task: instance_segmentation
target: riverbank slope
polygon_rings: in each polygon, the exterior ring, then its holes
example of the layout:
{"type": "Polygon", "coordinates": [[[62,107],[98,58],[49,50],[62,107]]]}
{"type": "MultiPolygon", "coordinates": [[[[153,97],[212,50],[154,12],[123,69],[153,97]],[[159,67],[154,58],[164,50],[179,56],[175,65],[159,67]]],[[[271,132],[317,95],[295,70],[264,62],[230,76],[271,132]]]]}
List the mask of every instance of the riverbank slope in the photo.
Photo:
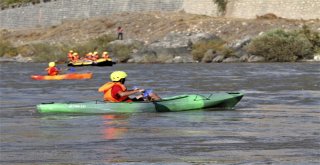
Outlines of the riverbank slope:
{"type": "MultiPolygon", "coordinates": [[[[121,25],[124,29],[124,39],[131,39],[140,41],[144,44],[149,44],[161,40],[169,34],[180,34],[187,35],[203,33],[211,34],[220,38],[228,44],[234,43],[248,37],[252,38],[260,34],[273,29],[279,29],[292,30],[301,28],[305,25],[314,31],[320,32],[320,20],[291,20],[279,18],[272,14],[261,16],[256,19],[237,19],[188,14],[183,12],[151,12],[147,13],[124,13],[103,17],[98,17],[90,19],[67,21],[60,25],[43,28],[13,30],[1,29],[1,39],[9,41],[15,46],[19,46],[36,43],[48,43],[52,44],[65,43],[83,43],[91,39],[106,35],[116,36],[116,28],[121,25]]],[[[36,53],[26,55],[21,53],[21,56],[36,56],[36,53]]]]}

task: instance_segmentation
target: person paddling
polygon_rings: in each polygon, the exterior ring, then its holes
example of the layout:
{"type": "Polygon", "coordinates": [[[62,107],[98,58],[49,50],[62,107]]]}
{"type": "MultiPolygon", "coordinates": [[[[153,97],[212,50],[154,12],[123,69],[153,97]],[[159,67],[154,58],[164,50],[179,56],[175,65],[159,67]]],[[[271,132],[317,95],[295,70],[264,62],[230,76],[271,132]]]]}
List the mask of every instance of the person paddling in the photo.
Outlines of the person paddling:
{"type": "Polygon", "coordinates": [[[55,68],[55,62],[49,62],[48,66],[50,66],[44,70],[46,70],[48,75],[50,76],[54,76],[59,74],[60,71],[59,70],[56,66],[55,68]]]}
{"type": "MultiPolygon", "coordinates": [[[[137,88],[132,90],[127,90],[126,86],[124,85],[127,75],[124,71],[115,71],[110,74],[110,78],[112,82],[109,82],[105,84],[98,89],[99,92],[103,92],[104,94],[104,98],[103,96],[104,101],[117,102],[125,102],[140,101],[144,101],[142,93],[146,90],[137,88]],[[132,99],[128,96],[136,94],[141,94],[136,97],[132,99]]],[[[156,94],[154,93],[149,93],[147,97],[145,98],[149,101],[154,101],[162,99],[156,94]]]]}

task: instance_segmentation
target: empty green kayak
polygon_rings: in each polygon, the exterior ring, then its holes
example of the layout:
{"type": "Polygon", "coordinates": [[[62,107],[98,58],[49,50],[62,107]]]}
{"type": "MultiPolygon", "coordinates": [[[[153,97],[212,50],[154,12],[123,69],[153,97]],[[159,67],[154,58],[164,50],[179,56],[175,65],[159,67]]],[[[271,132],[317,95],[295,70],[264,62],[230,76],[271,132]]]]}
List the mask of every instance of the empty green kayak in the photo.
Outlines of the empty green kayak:
{"type": "Polygon", "coordinates": [[[37,109],[39,113],[87,113],[92,114],[115,113],[121,113],[144,112],[173,112],[204,109],[211,108],[228,109],[232,109],[240,101],[243,96],[243,93],[237,92],[226,92],[224,93],[202,94],[181,95],[165,98],[159,101],[151,102],[133,102],[129,103],[123,102],[115,103],[99,101],[79,102],[53,103],[44,103],[37,105],[37,109]]]}

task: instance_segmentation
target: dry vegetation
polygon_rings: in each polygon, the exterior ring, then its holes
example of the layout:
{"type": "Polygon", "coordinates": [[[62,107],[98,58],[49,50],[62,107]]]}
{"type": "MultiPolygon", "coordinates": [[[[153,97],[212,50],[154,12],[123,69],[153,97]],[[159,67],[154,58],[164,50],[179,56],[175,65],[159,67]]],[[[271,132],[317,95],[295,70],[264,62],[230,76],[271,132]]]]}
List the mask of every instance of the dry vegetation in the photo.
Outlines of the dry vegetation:
{"type": "Polygon", "coordinates": [[[12,30],[2,30],[1,34],[4,39],[11,41],[12,44],[16,45],[20,45],[28,43],[35,43],[48,42],[52,43],[67,42],[74,42],[76,43],[88,41],[88,39],[95,38],[107,34],[116,35],[115,32],[116,27],[121,26],[125,28],[125,38],[130,38],[144,41],[147,43],[160,39],[170,32],[182,33],[201,32],[207,32],[217,35],[227,42],[242,38],[247,35],[254,36],[262,32],[278,28],[287,29],[296,29],[300,28],[304,25],[306,25],[312,30],[320,31],[320,20],[311,20],[307,21],[299,20],[273,19],[266,19],[262,18],[249,20],[245,19],[231,19],[219,17],[212,17],[188,14],[180,12],[181,13],[150,12],[152,13],[125,13],[83,20],[66,21],[59,25],[43,28],[12,30]]]}
{"type": "MultiPolygon", "coordinates": [[[[300,30],[304,27],[308,27],[308,29],[318,34],[316,37],[306,36],[310,41],[313,46],[309,48],[310,52],[319,52],[319,46],[317,46],[319,42],[320,20],[291,20],[283,19],[271,14],[261,16],[256,19],[235,19],[220,17],[213,17],[198,15],[188,14],[181,12],[151,12],[149,13],[123,13],[108,16],[82,20],[74,20],[64,21],[62,24],[44,28],[22,29],[11,30],[5,29],[0,30],[0,56],[8,57],[15,56],[19,54],[23,56],[34,56],[35,61],[45,61],[57,59],[62,60],[66,60],[65,53],[70,49],[74,49],[83,54],[93,50],[103,51],[107,48],[105,44],[115,39],[116,35],[116,28],[120,26],[124,27],[124,39],[133,39],[143,41],[147,44],[161,39],[169,33],[180,33],[184,34],[199,33],[211,33],[220,37],[223,42],[209,42],[193,46],[192,54],[196,60],[200,60],[208,48],[213,48],[227,56],[232,55],[231,51],[224,48],[223,44],[232,42],[243,39],[245,37],[255,37],[259,35],[263,32],[268,32],[277,29],[287,30],[291,31],[300,30]],[[51,54],[49,60],[47,54],[51,54]]],[[[118,48],[115,53],[125,61],[131,49],[118,48]]],[[[251,44],[250,51],[257,55],[258,50],[262,50],[257,41],[255,46],[251,44]]],[[[280,41],[291,42],[290,38],[282,38],[280,41]]],[[[263,47],[265,38],[260,39],[263,47]]],[[[272,48],[266,48],[266,52],[270,52],[272,48]]],[[[275,59],[272,56],[271,60],[284,61],[275,59]]],[[[312,33],[302,33],[305,34],[314,34],[312,33]]]]}

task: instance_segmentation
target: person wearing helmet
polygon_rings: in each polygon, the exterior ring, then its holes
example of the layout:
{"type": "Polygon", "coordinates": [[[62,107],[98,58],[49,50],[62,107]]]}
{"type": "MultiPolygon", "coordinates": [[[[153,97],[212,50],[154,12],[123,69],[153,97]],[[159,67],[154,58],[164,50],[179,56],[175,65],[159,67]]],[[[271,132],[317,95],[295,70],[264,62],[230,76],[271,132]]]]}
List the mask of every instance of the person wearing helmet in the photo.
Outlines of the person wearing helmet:
{"type": "MultiPolygon", "coordinates": [[[[127,75],[124,71],[115,71],[110,74],[110,78],[112,82],[109,82],[105,84],[98,89],[99,92],[103,92],[104,94],[104,101],[117,102],[126,102],[139,101],[143,101],[142,97],[144,96],[142,95],[140,95],[134,98],[135,99],[130,99],[129,96],[132,95],[144,92],[144,89],[138,89],[138,88],[131,90],[127,90],[127,89],[124,84],[126,79],[127,75]]],[[[155,100],[159,100],[160,98],[157,94],[153,93],[151,94],[150,95],[150,100],[154,101],[155,100]]]]}
{"type": "Polygon", "coordinates": [[[95,51],[92,56],[92,60],[94,61],[98,59],[99,59],[99,57],[98,52],[95,51]]]}
{"type": "Polygon", "coordinates": [[[74,52],[73,55],[73,61],[75,62],[79,60],[80,58],[77,52],[74,52]]]}
{"type": "Polygon", "coordinates": [[[92,56],[93,54],[94,53],[90,52],[89,53],[85,55],[85,60],[92,60],[92,56]]]}
{"type": "Polygon", "coordinates": [[[106,51],[102,53],[102,58],[107,59],[109,59],[108,51],[107,53],[106,51]]]}
{"type": "Polygon", "coordinates": [[[59,74],[59,70],[56,66],[55,68],[55,62],[49,62],[48,66],[50,67],[46,68],[47,74],[50,76],[58,75],[59,74]]]}
{"type": "Polygon", "coordinates": [[[69,61],[73,61],[73,50],[70,50],[68,54],[68,57],[69,61]]]}

